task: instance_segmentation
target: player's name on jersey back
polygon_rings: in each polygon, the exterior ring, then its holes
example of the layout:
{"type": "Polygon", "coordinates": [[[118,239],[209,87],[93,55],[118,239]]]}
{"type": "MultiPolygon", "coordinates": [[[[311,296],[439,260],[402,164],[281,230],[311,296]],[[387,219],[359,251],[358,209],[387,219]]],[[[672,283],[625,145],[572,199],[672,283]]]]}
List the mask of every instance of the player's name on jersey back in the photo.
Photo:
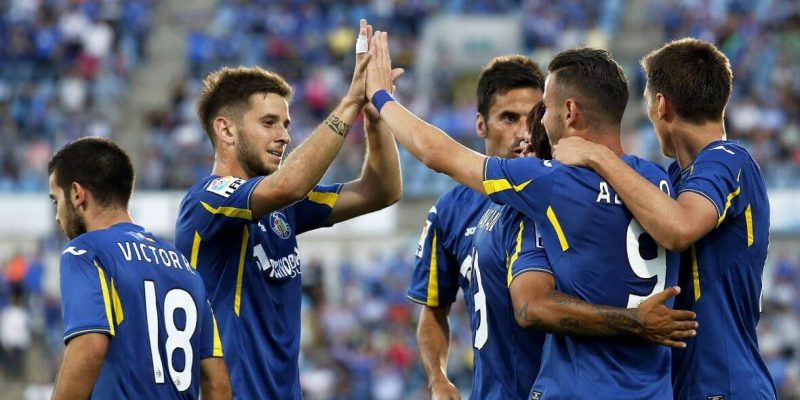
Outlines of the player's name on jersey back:
{"type": "MultiPolygon", "coordinates": [[[[194,272],[187,259],[175,251],[162,248],[158,246],[156,242],[150,244],[139,241],[125,241],[116,243],[117,247],[120,251],[125,261],[132,262],[144,262],[164,267],[184,269],[194,272]]],[[[153,240],[145,237],[144,236],[144,240],[153,240]]]]}

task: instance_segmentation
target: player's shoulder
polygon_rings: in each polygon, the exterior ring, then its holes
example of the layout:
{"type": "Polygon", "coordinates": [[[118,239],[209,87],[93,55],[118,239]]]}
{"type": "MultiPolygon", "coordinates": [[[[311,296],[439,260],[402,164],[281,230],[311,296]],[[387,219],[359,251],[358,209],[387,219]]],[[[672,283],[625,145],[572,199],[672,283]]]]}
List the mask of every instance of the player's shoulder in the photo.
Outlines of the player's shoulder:
{"type": "Polygon", "coordinates": [[[655,162],[632,155],[626,155],[622,158],[627,164],[641,175],[647,178],[654,179],[668,179],[668,174],[663,166],[655,162]]]}
{"type": "Polygon", "coordinates": [[[485,196],[472,189],[465,185],[459,184],[448,190],[439,197],[436,202],[437,208],[452,207],[462,207],[467,204],[472,204],[478,202],[482,202],[485,198],[485,196]]]}
{"type": "Polygon", "coordinates": [[[696,157],[694,163],[696,164],[704,162],[709,162],[721,164],[732,167],[741,167],[748,164],[752,158],[747,150],[740,145],[738,141],[720,140],[711,143],[704,148],[696,157]]]}
{"type": "Polygon", "coordinates": [[[62,262],[66,260],[75,260],[80,259],[93,260],[95,257],[104,240],[101,230],[83,233],[82,234],[66,243],[61,253],[62,262]]]}

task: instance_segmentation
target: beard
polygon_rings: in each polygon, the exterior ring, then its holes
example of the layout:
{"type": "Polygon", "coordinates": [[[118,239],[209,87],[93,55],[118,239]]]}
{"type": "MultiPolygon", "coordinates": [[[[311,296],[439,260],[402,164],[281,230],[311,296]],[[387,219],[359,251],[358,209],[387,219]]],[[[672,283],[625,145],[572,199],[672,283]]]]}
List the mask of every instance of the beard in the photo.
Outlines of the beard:
{"type": "Polygon", "coordinates": [[[69,202],[65,203],[66,209],[66,215],[61,227],[65,234],[70,240],[87,232],[87,229],[85,219],[78,214],[76,208],[69,202]]]}
{"type": "Polygon", "coordinates": [[[267,166],[265,161],[263,152],[259,153],[257,149],[252,144],[245,133],[240,131],[239,139],[236,143],[236,156],[245,173],[248,174],[249,178],[269,175],[271,172],[267,166]]]}

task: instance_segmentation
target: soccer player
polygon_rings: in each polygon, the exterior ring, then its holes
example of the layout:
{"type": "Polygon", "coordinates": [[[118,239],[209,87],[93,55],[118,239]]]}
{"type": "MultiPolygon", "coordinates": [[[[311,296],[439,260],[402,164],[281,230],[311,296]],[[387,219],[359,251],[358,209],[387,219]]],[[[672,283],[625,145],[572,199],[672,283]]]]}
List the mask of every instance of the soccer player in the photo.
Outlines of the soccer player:
{"type": "MultiPolygon", "coordinates": [[[[367,93],[392,132],[411,153],[432,169],[443,172],[477,191],[490,195],[495,202],[509,205],[533,219],[540,230],[548,260],[554,272],[555,285],[573,302],[596,312],[587,312],[559,299],[550,310],[571,316],[541,325],[566,336],[549,335],[545,342],[543,361],[531,394],[533,398],[568,399],[588,397],[671,399],[668,349],[655,344],[611,338],[582,338],[587,335],[597,336],[647,330],[636,307],[647,304],[644,300],[677,280],[677,259],[655,244],[609,190],[608,185],[590,170],[563,166],[556,162],[527,157],[509,160],[487,157],[459,145],[445,134],[416,117],[397,103],[386,90],[391,87],[391,75],[383,59],[387,42],[385,35],[373,36],[370,52],[374,55],[367,72],[367,93]],[[605,304],[616,308],[593,306],[587,303],[605,304]]],[[[612,146],[624,161],[646,176],[652,184],[671,192],[667,174],[655,164],[622,153],[619,124],[628,98],[627,82],[618,64],[603,50],[575,49],[560,53],[551,61],[543,98],[546,109],[543,121],[552,144],[562,137],[578,135],[612,146]]],[[[676,322],[678,335],[691,335],[695,321],[676,322]]],[[[673,311],[677,319],[691,318],[692,312],[673,311]]],[[[670,288],[663,300],[677,293],[678,288],[670,288]]]]}
{"type": "Polygon", "coordinates": [[[641,61],[647,80],[644,96],[648,113],[664,155],[676,159],[669,169],[670,177],[678,193],[677,200],[658,192],[604,147],[574,139],[560,142],[554,155],[564,163],[589,166],[598,172],[613,188],[636,218],[658,243],[671,250],[681,251],[680,286],[687,289],[676,300],[676,307],[695,311],[700,325],[697,337],[687,341],[687,347],[673,352],[673,378],[676,399],[775,399],[776,390],[759,352],[756,329],[760,314],[761,279],[769,242],[769,202],[760,168],[747,151],[735,141],[726,140],[723,114],[732,89],[732,71],[727,57],[712,44],[695,39],[688,38],[671,42],[647,55],[641,61]]]}
{"type": "Polygon", "coordinates": [[[127,207],[134,181],[134,171],[130,159],[122,149],[106,139],[89,137],[67,144],[53,156],[48,165],[50,196],[56,206],[56,221],[70,240],[61,255],[60,277],[66,350],[55,386],[54,399],[85,399],[89,397],[105,399],[197,399],[202,391],[202,399],[231,399],[231,390],[216,323],[201,278],[185,258],[173,247],[132,222],[127,207]]]}
{"type": "MultiPolygon", "coordinates": [[[[203,277],[218,319],[235,399],[300,399],[299,360],[301,290],[301,266],[296,239],[296,235],[386,207],[401,198],[401,180],[396,143],[376,113],[365,107],[368,152],[360,178],[349,183],[324,186],[317,184],[341,147],[353,121],[367,103],[364,90],[364,68],[369,57],[364,53],[358,55],[351,87],[339,104],[321,125],[282,163],[284,150],[289,142],[289,104],[291,89],[279,75],[257,68],[225,68],[209,75],[204,81],[197,108],[199,118],[212,143],[215,159],[212,173],[189,189],[181,204],[176,230],[176,244],[203,277]]],[[[362,19],[360,34],[366,36],[370,28],[362,19]]]]}
{"type": "MultiPolygon", "coordinates": [[[[499,251],[506,241],[498,242],[493,252],[480,251],[483,276],[476,276],[478,261],[472,254],[473,238],[489,232],[502,232],[495,225],[509,225],[504,221],[498,224],[498,215],[502,214],[487,197],[462,184],[441,195],[429,212],[417,251],[414,271],[408,292],[408,298],[423,305],[420,315],[417,336],[422,362],[427,375],[432,399],[458,399],[460,393],[447,377],[446,368],[449,346],[449,329],[448,314],[460,286],[470,314],[474,338],[473,398],[525,398],[537,372],[543,334],[519,329],[511,312],[495,312],[487,322],[487,308],[503,309],[503,304],[509,304],[506,283],[506,250],[499,251]],[[519,356],[513,358],[510,353],[516,348],[519,356]]],[[[527,139],[527,118],[532,107],[541,99],[545,76],[537,65],[528,58],[520,55],[496,57],[485,67],[479,76],[476,93],[477,101],[476,132],[485,142],[486,154],[506,158],[519,157],[525,147],[519,144],[527,139]]]]}

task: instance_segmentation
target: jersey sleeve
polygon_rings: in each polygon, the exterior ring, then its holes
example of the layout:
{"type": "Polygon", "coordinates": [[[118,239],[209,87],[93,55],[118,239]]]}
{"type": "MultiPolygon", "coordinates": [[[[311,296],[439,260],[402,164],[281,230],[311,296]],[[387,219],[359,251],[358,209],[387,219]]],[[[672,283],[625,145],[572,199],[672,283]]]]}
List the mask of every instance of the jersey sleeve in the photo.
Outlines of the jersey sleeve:
{"type": "Polygon", "coordinates": [[[203,316],[202,317],[201,344],[200,358],[223,357],[223,352],[221,340],[216,320],[210,303],[206,300],[202,307],[203,316]]]}
{"type": "Polygon", "coordinates": [[[725,219],[726,215],[733,213],[730,209],[733,199],[739,195],[741,189],[739,183],[741,172],[741,155],[723,145],[704,150],[697,158],[690,168],[681,188],[681,192],[693,192],[701,195],[709,200],[716,208],[718,219],[718,225],[725,219]]]}
{"type": "Polygon", "coordinates": [[[264,177],[258,177],[247,180],[229,176],[212,179],[200,190],[197,197],[199,212],[205,214],[209,217],[206,227],[207,232],[201,232],[204,237],[227,228],[238,227],[253,221],[251,205],[252,192],[264,177]]]}
{"type": "Polygon", "coordinates": [[[530,216],[536,210],[546,205],[552,190],[554,172],[560,169],[561,165],[557,161],[549,160],[543,160],[533,157],[528,157],[513,159],[503,159],[496,157],[487,157],[485,161],[483,186],[486,193],[493,202],[502,205],[506,204],[530,216]]]}
{"type": "Polygon", "coordinates": [[[304,199],[299,202],[294,204],[296,223],[297,234],[324,227],[332,226],[327,221],[338,200],[339,194],[343,185],[341,184],[334,184],[332,185],[317,185],[304,199]]]}
{"type": "Polygon", "coordinates": [[[515,231],[509,241],[508,254],[511,254],[508,267],[508,277],[507,284],[510,285],[514,278],[525,272],[532,271],[546,272],[552,274],[552,268],[546,256],[542,240],[537,228],[532,219],[526,217],[522,217],[519,222],[515,231]]]}
{"type": "Polygon", "coordinates": [[[449,230],[446,224],[447,217],[439,214],[438,208],[445,206],[441,198],[430,210],[423,228],[415,256],[415,263],[407,295],[410,300],[431,307],[447,306],[454,302],[459,288],[458,284],[459,264],[457,258],[452,250],[446,249],[446,234],[449,230]]]}
{"type": "Polygon", "coordinates": [[[112,319],[112,301],[110,287],[110,277],[108,271],[97,261],[93,250],[81,244],[71,244],[66,247],[60,258],[60,284],[62,300],[62,310],[64,325],[64,333],[63,338],[65,343],[74,337],[89,333],[102,333],[114,336],[114,325],[112,319]]]}

